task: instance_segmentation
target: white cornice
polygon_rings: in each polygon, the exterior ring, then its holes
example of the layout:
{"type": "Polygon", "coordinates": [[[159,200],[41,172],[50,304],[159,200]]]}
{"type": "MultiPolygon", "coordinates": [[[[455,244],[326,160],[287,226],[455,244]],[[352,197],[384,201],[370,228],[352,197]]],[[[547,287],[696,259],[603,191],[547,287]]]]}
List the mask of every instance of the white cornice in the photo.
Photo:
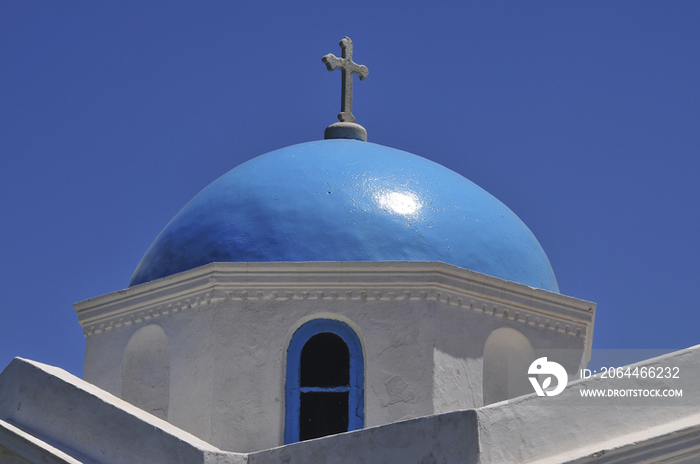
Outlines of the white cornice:
{"type": "Polygon", "coordinates": [[[133,287],[80,302],[74,305],[86,335],[90,335],[188,309],[200,307],[229,300],[284,299],[344,299],[357,300],[426,299],[460,307],[493,317],[498,317],[586,338],[586,344],[590,346],[595,310],[594,303],[534,288],[438,262],[311,262],[285,263],[214,263],[133,287]]]}

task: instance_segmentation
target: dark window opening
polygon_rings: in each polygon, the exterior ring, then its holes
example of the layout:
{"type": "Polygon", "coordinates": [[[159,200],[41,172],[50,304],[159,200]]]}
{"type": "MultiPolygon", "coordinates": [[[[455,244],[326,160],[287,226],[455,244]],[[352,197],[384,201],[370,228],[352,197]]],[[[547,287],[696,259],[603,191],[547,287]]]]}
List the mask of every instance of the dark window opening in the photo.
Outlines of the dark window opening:
{"type": "Polygon", "coordinates": [[[306,440],[348,431],[348,392],[307,392],[301,393],[300,416],[300,440],[306,440]]]}
{"type": "Polygon", "coordinates": [[[300,370],[300,387],[299,440],[305,440],[348,431],[349,394],[350,388],[350,358],[349,349],[341,337],[332,333],[319,333],[308,340],[301,351],[300,370]]]}
{"type": "Polygon", "coordinates": [[[342,338],[332,333],[320,333],[310,338],[304,346],[301,353],[300,371],[300,387],[322,387],[326,388],[350,385],[350,357],[348,348],[342,338]]]}

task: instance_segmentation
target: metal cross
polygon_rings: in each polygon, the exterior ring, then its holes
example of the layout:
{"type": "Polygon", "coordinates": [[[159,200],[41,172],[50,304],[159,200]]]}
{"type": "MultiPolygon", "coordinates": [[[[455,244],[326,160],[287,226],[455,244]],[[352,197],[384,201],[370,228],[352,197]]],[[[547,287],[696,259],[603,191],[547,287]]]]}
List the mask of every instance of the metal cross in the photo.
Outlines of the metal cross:
{"type": "Polygon", "coordinates": [[[342,70],[341,112],[337,118],[342,122],[354,122],[355,118],[352,114],[353,74],[357,74],[362,81],[368,76],[368,69],[366,66],[357,64],[352,61],[353,45],[350,38],[345,37],[339,42],[342,49],[342,58],[338,58],[332,54],[325,55],[322,60],[326,65],[328,70],[332,71],[338,68],[342,70]]]}

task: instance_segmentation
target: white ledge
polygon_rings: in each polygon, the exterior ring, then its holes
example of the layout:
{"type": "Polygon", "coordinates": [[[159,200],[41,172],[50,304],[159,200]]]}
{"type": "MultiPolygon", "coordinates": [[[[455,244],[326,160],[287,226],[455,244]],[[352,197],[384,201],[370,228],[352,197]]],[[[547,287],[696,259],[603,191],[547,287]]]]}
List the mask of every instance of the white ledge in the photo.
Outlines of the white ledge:
{"type": "Polygon", "coordinates": [[[56,458],[57,462],[92,462],[148,462],[153,464],[188,463],[192,464],[214,462],[221,464],[245,461],[243,456],[223,451],[200,439],[82,380],[59,368],[19,358],[15,358],[0,375],[0,420],[10,424],[12,428],[5,427],[7,436],[30,441],[34,449],[43,448],[56,458]],[[28,438],[32,437],[51,437],[51,441],[42,446],[42,440],[28,438]]]}
{"type": "Polygon", "coordinates": [[[590,341],[595,311],[594,303],[486,275],[440,262],[283,262],[279,263],[214,263],[108,294],[79,302],[74,305],[81,324],[86,330],[92,325],[141,310],[146,306],[152,307],[168,303],[176,311],[194,305],[209,303],[218,299],[295,298],[344,298],[353,299],[378,298],[429,298],[469,307],[475,298],[488,298],[489,308],[476,308],[493,312],[493,304],[507,304],[511,309],[510,317],[514,316],[512,309],[536,311],[543,321],[548,317],[561,324],[561,331],[569,323],[586,326],[586,336],[590,341]],[[181,302],[173,304],[179,297],[189,297],[181,302]]]}

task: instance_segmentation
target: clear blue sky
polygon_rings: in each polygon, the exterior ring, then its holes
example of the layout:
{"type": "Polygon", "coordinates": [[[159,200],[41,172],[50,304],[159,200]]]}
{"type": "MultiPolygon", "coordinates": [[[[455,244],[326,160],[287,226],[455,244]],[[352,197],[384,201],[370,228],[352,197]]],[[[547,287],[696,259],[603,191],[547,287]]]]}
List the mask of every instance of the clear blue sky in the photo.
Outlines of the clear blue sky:
{"type": "Polygon", "coordinates": [[[20,355],[82,374],[84,340],[72,303],[125,288],[143,253],[167,222],[203,187],[236,165],[273,149],[320,138],[339,110],[340,74],[327,72],[320,58],[327,53],[339,54],[338,41],[347,34],[355,43],[355,61],[370,68],[368,80],[355,82],[354,114],[367,129],[370,141],[412,152],[447,166],[481,186],[510,207],[537,236],[553,265],[562,293],[597,302],[595,348],[682,348],[700,343],[700,185],[700,2],[389,2],[376,0],[348,2],[0,2],[0,245],[1,273],[0,366],[20,355]]]}

